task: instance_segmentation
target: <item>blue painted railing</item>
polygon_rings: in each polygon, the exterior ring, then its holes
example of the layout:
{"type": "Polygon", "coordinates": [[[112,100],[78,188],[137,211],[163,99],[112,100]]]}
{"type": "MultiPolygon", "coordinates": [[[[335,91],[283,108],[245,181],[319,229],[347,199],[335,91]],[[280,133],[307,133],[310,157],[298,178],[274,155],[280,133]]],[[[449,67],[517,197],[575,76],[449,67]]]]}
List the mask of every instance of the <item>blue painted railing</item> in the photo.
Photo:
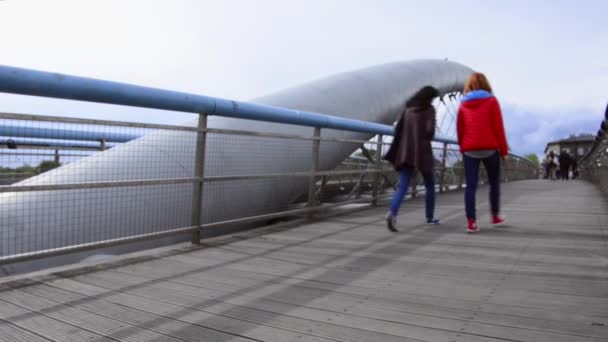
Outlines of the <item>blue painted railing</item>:
{"type": "Polygon", "coordinates": [[[224,99],[141,86],[95,79],[6,66],[0,66],[0,92],[102,103],[195,113],[202,113],[237,118],[334,129],[389,135],[394,134],[392,126],[316,113],[224,99]]]}
{"type": "Polygon", "coordinates": [[[73,140],[88,141],[101,141],[102,139],[108,142],[118,142],[123,143],[141,137],[137,135],[121,133],[99,132],[90,131],[70,130],[46,128],[22,126],[0,125],[0,136],[9,137],[31,138],[48,139],[73,140]]]}
{"type": "MultiPolygon", "coordinates": [[[[393,135],[393,126],[345,118],[323,114],[218,98],[122,83],[34,70],[0,65],[0,92],[102,103],[195,113],[200,113],[237,118],[325,128],[388,135],[393,135]]],[[[436,137],[435,141],[456,144],[455,140],[444,137],[436,137]]]]}
{"type": "MultiPolygon", "coordinates": [[[[21,68],[0,65],[0,92],[102,103],[194,113],[202,113],[237,118],[334,129],[393,136],[394,132],[393,126],[345,118],[323,114],[218,98],[122,83],[21,68]]],[[[457,144],[456,140],[449,138],[436,136],[434,140],[441,143],[457,144]]]]}
{"type": "MultiPolygon", "coordinates": [[[[0,145],[13,145],[20,149],[37,148],[60,149],[69,149],[92,150],[101,150],[102,146],[100,143],[84,142],[80,141],[66,142],[68,141],[45,140],[31,140],[15,138],[6,139],[4,138],[0,138],[0,145]]],[[[109,149],[115,146],[115,144],[105,144],[103,148],[109,149]]]]}

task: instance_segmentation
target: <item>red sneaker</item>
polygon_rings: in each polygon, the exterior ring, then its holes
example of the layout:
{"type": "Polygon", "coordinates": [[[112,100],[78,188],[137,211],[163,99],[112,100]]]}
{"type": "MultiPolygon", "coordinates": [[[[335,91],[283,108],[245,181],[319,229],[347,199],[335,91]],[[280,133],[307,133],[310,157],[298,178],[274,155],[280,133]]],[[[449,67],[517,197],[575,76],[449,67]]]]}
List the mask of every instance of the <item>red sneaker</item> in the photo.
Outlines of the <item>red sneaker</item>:
{"type": "Polygon", "coordinates": [[[493,215],[492,218],[492,223],[494,226],[498,226],[502,225],[505,221],[505,218],[499,215],[493,215]]]}
{"type": "Polygon", "coordinates": [[[475,233],[479,232],[479,228],[476,223],[476,220],[474,219],[468,219],[468,222],[467,233],[475,233]]]}

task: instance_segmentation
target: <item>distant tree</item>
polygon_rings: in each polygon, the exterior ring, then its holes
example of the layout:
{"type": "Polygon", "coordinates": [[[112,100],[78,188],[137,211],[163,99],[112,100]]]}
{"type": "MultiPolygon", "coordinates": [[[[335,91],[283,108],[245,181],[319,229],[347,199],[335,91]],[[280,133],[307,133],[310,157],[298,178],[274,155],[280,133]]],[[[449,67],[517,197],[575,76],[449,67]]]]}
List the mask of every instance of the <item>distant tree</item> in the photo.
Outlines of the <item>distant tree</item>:
{"type": "Polygon", "coordinates": [[[51,161],[47,160],[48,161],[42,161],[36,168],[37,172],[39,173],[43,173],[58,167],[62,165],[61,164],[55,161],[51,161]]]}
{"type": "Polygon", "coordinates": [[[22,166],[15,168],[4,167],[0,167],[0,174],[7,173],[8,173],[15,174],[13,173],[19,174],[23,173],[24,174],[36,174],[37,172],[36,168],[33,167],[26,164],[22,166]]]}
{"type": "Polygon", "coordinates": [[[531,161],[538,167],[540,165],[539,160],[537,155],[533,153],[531,153],[524,156],[525,157],[531,161]]]}
{"type": "Polygon", "coordinates": [[[25,174],[34,175],[46,172],[55,168],[61,166],[61,163],[51,160],[45,160],[47,161],[42,161],[35,167],[31,166],[27,164],[17,167],[13,168],[5,167],[0,167],[0,174],[8,174],[6,173],[15,174],[25,174]]]}

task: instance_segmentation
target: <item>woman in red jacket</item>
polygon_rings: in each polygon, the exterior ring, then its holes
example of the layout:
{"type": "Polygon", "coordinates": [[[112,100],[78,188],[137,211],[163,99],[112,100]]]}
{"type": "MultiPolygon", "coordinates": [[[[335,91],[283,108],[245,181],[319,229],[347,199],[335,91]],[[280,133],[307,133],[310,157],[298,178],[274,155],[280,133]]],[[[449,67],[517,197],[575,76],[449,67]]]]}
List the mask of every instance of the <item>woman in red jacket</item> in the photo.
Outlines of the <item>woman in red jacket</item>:
{"type": "Polygon", "coordinates": [[[467,232],[474,233],[479,231],[476,219],[475,198],[479,172],[479,166],[482,162],[487,172],[490,189],[490,202],[492,218],[492,224],[496,225],[504,222],[504,218],[499,215],[500,179],[500,162],[508,153],[508,149],[500,106],[497,100],[492,94],[491,86],[483,74],[475,72],[468,79],[464,88],[464,93],[458,113],[457,124],[457,132],[460,149],[462,153],[466,178],[465,203],[466,214],[468,222],[467,232]]]}

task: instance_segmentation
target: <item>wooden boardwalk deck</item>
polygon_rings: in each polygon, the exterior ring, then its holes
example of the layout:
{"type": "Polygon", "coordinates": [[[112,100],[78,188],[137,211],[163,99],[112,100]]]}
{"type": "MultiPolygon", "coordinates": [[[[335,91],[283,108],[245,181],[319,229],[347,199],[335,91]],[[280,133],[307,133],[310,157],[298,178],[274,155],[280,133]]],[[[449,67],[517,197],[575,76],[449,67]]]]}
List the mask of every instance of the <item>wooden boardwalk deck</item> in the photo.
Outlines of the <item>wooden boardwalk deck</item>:
{"type": "Polygon", "coordinates": [[[398,221],[401,232],[393,235],[386,230],[383,218],[385,207],[334,217],[303,225],[246,234],[214,241],[200,248],[187,248],[158,256],[41,276],[26,277],[21,280],[0,284],[0,341],[273,341],[352,341],[363,342],[398,341],[608,341],[608,204],[592,185],[582,182],[523,181],[503,185],[503,202],[509,225],[501,228],[488,228],[487,188],[478,191],[481,234],[465,235],[461,192],[443,194],[438,197],[438,217],[442,218],[442,225],[430,227],[421,224],[424,210],[421,199],[405,203],[398,221]]]}

